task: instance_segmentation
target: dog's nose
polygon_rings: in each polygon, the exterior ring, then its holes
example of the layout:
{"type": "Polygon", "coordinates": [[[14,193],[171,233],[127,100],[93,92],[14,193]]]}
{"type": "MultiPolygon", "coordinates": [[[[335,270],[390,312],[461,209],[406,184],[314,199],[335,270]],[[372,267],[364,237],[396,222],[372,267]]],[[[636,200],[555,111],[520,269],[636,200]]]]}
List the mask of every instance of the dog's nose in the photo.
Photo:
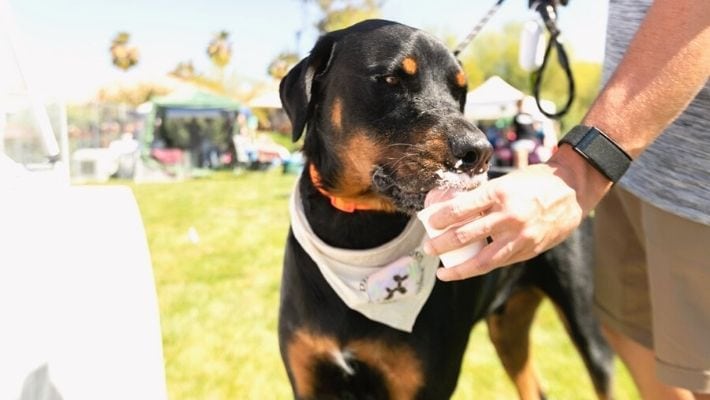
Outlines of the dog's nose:
{"type": "Polygon", "coordinates": [[[485,172],[487,169],[493,152],[493,148],[487,139],[481,135],[476,135],[469,133],[460,135],[450,140],[450,144],[453,156],[456,158],[456,168],[463,171],[478,174],[485,172]]]}

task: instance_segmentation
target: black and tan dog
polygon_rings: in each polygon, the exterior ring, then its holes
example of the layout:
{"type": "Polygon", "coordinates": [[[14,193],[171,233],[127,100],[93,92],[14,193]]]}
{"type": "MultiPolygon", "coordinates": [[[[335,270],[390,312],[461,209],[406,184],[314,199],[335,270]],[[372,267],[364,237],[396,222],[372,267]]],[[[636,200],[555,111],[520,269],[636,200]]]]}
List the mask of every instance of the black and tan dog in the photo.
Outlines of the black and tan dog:
{"type": "MultiPolygon", "coordinates": [[[[359,251],[384,248],[410,226],[412,215],[423,207],[425,194],[447,176],[459,177],[462,182],[473,182],[487,170],[491,149],[482,133],[462,117],[468,84],[460,64],[448,49],[429,34],[397,23],[372,19],[321,37],[307,58],[294,67],[280,84],[281,99],[293,125],[294,141],[306,130],[304,149],[308,164],[296,188],[296,204],[317,240],[332,248],[359,251]]],[[[279,331],[281,353],[296,399],[447,399],[453,394],[471,329],[478,320],[486,319],[492,340],[506,370],[524,399],[543,397],[529,360],[528,333],[535,311],[544,293],[555,303],[589,371],[598,397],[607,398],[610,390],[611,354],[591,313],[591,283],[588,245],[582,229],[566,242],[528,262],[475,278],[452,283],[436,282],[409,333],[375,321],[348,306],[294,234],[292,216],[282,279],[279,331]]],[[[404,288],[387,288],[389,296],[404,288]]]]}

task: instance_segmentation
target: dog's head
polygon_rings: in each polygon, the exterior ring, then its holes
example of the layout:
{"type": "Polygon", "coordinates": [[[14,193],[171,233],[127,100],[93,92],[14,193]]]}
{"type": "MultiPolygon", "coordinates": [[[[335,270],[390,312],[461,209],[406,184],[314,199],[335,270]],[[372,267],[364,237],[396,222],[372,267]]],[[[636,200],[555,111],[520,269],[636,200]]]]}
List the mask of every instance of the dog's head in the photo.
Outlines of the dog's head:
{"type": "Polygon", "coordinates": [[[308,57],[299,62],[280,83],[280,94],[283,105],[293,125],[293,140],[299,140],[305,128],[304,153],[319,173],[322,188],[335,196],[351,199],[379,199],[386,209],[412,213],[422,208],[426,193],[434,187],[443,185],[471,188],[485,175],[492,150],[484,135],[463,116],[467,87],[466,78],[459,62],[442,43],[427,33],[398,23],[381,20],[370,20],[321,36],[308,57]]]}

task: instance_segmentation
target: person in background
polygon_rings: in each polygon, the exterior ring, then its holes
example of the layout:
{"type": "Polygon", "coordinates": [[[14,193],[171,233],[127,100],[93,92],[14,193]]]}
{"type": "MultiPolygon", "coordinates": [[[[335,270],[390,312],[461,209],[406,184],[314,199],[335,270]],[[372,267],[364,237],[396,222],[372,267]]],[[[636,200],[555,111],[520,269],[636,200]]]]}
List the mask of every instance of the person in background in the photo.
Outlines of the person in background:
{"type": "Polygon", "coordinates": [[[258,155],[255,143],[255,136],[248,126],[247,113],[251,113],[246,109],[242,109],[237,115],[233,130],[232,139],[235,149],[235,164],[237,168],[250,168],[257,160],[258,155]]]}
{"type": "Polygon", "coordinates": [[[537,140],[537,133],[534,126],[534,119],[532,115],[523,110],[523,100],[521,99],[516,102],[517,112],[512,121],[513,127],[515,134],[515,139],[511,144],[511,149],[513,153],[513,166],[517,168],[526,167],[529,163],[529,156],[534,153],[539,144],[537,140]]]}
{"type": "Polygon", "coordinates": [[[710,16],[708,0],[611,0],[609,6],[604,78],[607,82],[582,121],[584,132],[589,126],[606,133],[610,141],[595,133],[593,137],[610,146],[616,145],[634,160],[621,180],[606,167],[617,165],[622,175],[625,167],[623,153],[616,152],[612,162],[597,166],[579,153],[584,146],[562,143],[548,162],[524,167],[439,204],[429,223],[436,228],[455,227],[425,244],[425,252],[438,254],[490,237],[493,241],[472,258],[454,268],[440,268],[436,273],[441,280],[463,279],[536,256],[565,239],[595,207],[596,244],[595,301],[607,338],[628,367],[643,399],[710,399],[710,107],[710,16]]]}

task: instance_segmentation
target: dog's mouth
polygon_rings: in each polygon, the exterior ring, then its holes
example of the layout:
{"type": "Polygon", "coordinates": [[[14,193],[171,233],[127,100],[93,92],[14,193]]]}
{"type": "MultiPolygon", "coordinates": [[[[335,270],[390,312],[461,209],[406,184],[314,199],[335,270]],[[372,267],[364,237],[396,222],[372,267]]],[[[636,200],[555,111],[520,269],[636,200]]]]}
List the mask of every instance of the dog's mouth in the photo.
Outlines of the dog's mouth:
{"type": "Polygon", "coordinates": [[[439,179],[437,183],[437,187],[447,189],[453,189],[457,191],[469,191],[475,189],[487,180],[487,168],[484,172],[477,174],[473,174],[459,169],[449,170],[444,170],[442,169],[435,172],[439,179]]]}
{"type": "Polygon", "coordinates": [[[435,188],[450,189],[458,191],[467,191],[475,189],[488,179],[487,171],[477,174],[463,170],[455,166],[451,168],[442,168],[432,171],[423,171],[406,177],[400,176],[383,166],[376,166],[372,175],[372,184],[375,191],[391,200],[399,211],[412,215],[424,208],[424,204],[427,193],[435,188]]]}

